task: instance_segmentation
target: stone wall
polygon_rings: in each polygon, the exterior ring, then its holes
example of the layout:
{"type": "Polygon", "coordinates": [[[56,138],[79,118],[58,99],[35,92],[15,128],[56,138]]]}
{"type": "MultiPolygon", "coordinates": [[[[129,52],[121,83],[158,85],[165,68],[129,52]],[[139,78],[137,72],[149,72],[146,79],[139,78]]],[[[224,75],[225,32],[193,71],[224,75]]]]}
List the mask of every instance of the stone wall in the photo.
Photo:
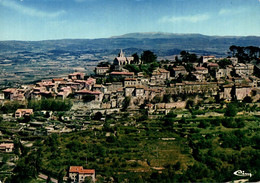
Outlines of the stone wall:
{"type": "Polygon", "coordinates": [[[251,94],[252,88],[251,88],[245,87],[247,88],[236,88],[236,94],[237,100],[242,100],[247,96],[251,96],[251,94]]]}
{"type": "Polygon", "coordinates": [[[186,101],[178,101],[180,102],[166,103],[161,103],[155,104],[155,108],[158,109],[166,109],[179,108],[177,109],[185,108],[186,106],[186,101]]]}
{"type": "Polygon", "coordinates": [[[97,101],[93,101],[85,103],[81,101],[74,101],[73,103],[72,110],[78,110],[76,109],[81,108],[96,109],[100,109],[101,103],[102,102],[97,101]]]}

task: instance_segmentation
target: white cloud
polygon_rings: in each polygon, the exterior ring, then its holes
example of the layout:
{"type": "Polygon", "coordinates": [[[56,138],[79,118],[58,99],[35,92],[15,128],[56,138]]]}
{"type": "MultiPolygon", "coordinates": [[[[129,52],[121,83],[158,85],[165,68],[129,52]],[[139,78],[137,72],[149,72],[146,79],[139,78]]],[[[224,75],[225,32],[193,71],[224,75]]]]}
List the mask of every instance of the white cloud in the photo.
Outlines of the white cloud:
{"type": "Polygon", "coordinates": [[[211,17],[207,14],[197,14],[197,15],[181,16],[174,16],[170,17],[166,16],[160,19],[159,22],[165,23],[168,22],[175,23],[182,22],[186,22],[195,23],[207,20],[211,17]]]}
{"type": "Polygon", "coordinates": [[[239,14],[243,13],[248,10],[246,9],[248,8],[243,7],[239,7],[235,9],[234,8],[230,9],[223,8],[219,10],[218,14],[220,15],[224,15],[239,14]]]}
{"type": "Polygon", "coordinates": [[[8,8],[10,8],[21,13],[32,16],[43,17],[47,17],[51,18],[59,16],[65,13],[65,11],[64,10],[55,12],[51,12],[51,13],[38,10],[34,8],[28,7],[27,7],[16,2],[11,0],[0,0],[0,5],[4,6],[8,8]]]}

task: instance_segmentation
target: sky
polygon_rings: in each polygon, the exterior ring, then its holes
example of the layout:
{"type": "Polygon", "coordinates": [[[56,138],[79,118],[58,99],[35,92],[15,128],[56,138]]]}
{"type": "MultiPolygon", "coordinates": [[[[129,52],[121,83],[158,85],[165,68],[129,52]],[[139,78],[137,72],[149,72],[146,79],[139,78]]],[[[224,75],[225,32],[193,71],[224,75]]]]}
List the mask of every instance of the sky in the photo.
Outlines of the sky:
{"type": "Polygon", "coordinates": [[[155,32],[178,33],[197,33],[207,35],[232,36],[260,36],[260,0],[0,0],[0,40],[40,40],[61,39],[104,38],[137,32],[155,32]]]}

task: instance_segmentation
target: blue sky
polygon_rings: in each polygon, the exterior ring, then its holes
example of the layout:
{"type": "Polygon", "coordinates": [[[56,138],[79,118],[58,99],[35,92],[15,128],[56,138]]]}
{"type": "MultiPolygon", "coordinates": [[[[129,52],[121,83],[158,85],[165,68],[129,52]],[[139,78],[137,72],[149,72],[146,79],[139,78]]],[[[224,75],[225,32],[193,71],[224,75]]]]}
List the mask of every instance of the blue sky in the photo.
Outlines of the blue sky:
{"type": "Polygon", "coordinates": [[[179,33],[198,33],[207,35],[244,36],[253,35],[260,36],[260,0],[0,0],[0,40],[42,40],[53,39],[76,38],[102,38],[136,32],[156,32],[179,33]]]}

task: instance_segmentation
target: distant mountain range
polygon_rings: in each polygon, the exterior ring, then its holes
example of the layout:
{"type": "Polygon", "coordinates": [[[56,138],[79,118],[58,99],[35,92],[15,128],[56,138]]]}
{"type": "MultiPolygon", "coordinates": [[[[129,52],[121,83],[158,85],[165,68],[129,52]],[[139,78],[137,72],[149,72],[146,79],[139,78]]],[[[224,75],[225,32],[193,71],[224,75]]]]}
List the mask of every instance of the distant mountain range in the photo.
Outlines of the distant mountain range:
{"type": "Polygon", "coordinates": [[[119,49],[123,49],[128,55],[136,52],[140,54],[143,50],[150,50],[155,52],[159,56],[167,56],[177,54],[182,50],[193,52],[200,55],[206,55],[213,54],[217,56],[227,56],[227,53],[231,45],[246,46],[260,46],[260,36],[210,36],[199,34],[178,34],[154,32],[150,33],[131,33],[119,36],[114,36],[109,38],[91,39],[69,39],[57,40],[35,41],[0,41],[0,53],[12,51],[28,51],[33,52],[42,51],[46,52],[52,50],[57,50],[67,52],[80,52],[93,53],[112,54],[117,53],[119,49]]]}

